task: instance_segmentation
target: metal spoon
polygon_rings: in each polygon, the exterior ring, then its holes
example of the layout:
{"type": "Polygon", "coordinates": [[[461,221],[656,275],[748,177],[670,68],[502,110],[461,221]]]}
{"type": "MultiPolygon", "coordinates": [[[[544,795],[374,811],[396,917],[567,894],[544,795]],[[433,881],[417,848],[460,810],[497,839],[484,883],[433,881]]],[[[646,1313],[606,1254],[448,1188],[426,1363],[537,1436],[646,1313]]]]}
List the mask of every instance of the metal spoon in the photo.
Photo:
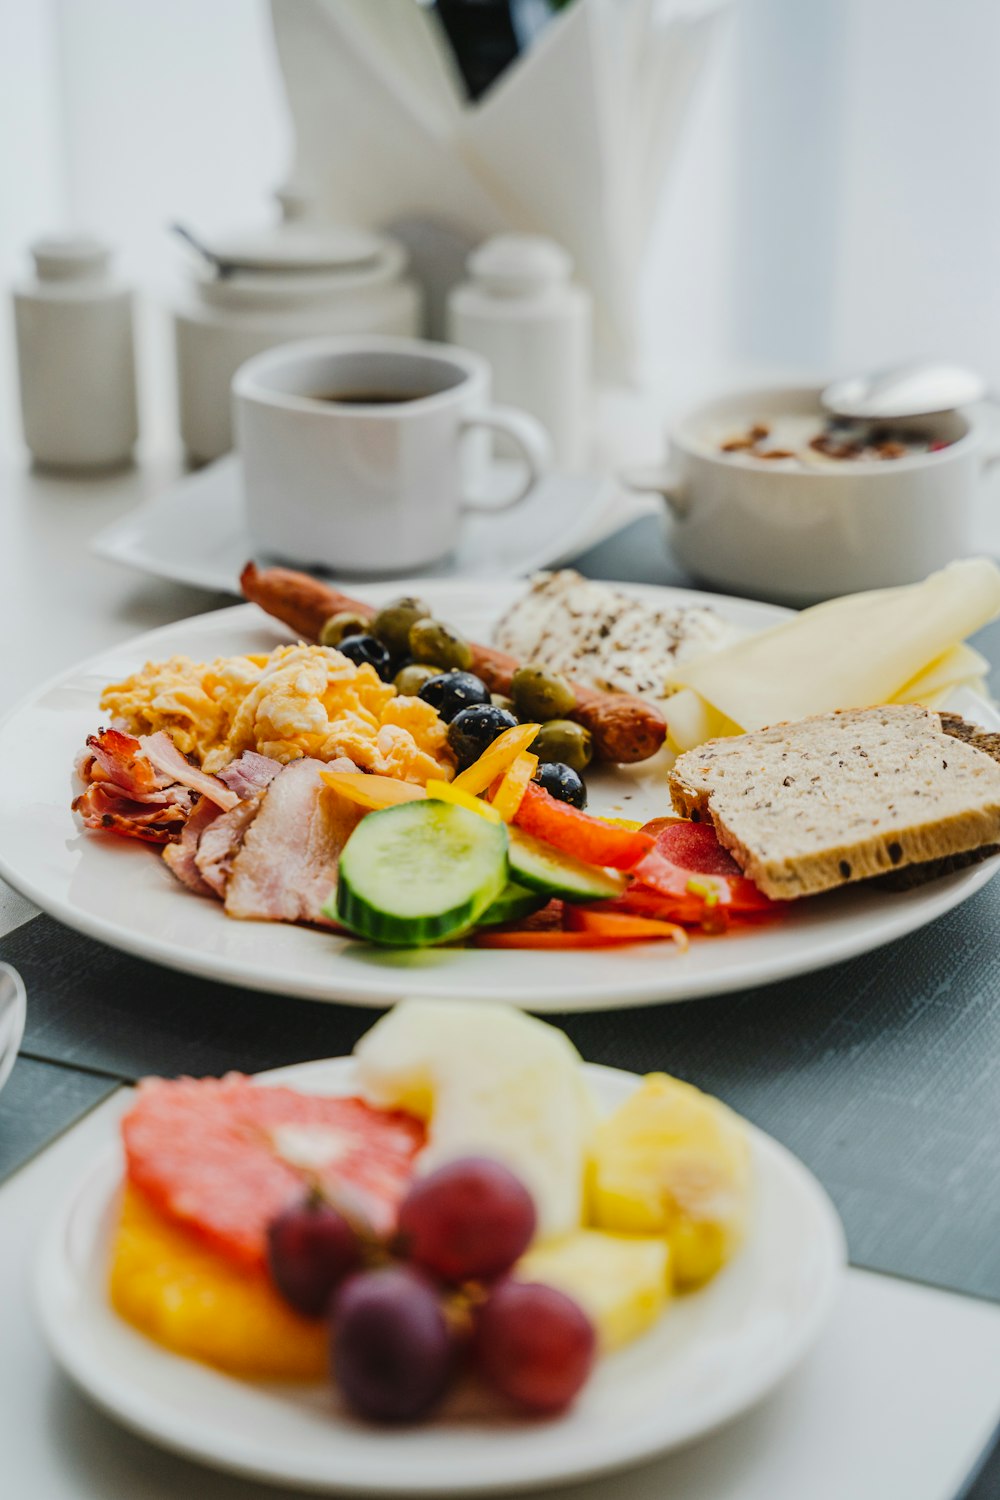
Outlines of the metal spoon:
{"type": "Polygon", "coordinates": [[[213,271],[216,277],[221,280],[233,275],[240,267],[237,262],[223,258],[213,251],[186,226],[175,222],[169,226],[171,231],[190,245],[213,271]]]}
{"type": "Polygon", "coordinates": [[[13,1067],[23,1035],[26,1015],[26,992],[22,979],[16,970],[4,963],[0,963],[0,1089],[4,1085],[13,1067]]]}
{"type": "Polygon", "coordinates": [[[867,375],[855,376],[833,382],[823,390],[819,399],[825,409],[835,415],[863,419],[893,419],[951,411],[983,399],[987,392],[984,380],[972,371],[953,365],[914,362],[867,375]]]}

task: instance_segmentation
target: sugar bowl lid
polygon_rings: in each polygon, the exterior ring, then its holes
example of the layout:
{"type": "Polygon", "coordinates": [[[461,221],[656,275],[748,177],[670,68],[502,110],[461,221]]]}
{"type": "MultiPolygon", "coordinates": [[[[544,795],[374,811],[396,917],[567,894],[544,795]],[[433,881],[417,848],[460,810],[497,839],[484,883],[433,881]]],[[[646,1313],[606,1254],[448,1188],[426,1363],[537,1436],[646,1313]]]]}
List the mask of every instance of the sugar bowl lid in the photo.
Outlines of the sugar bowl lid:
{"type": "Polygon", "coordinates": [[[245,271],[258,274],[275,273],[334,273],[374,265],[385,255],[385,242],[382,236],[359,228],[344,226],[309,226],[292,223],[270,228],[235,232],[213,237],[210,247],[214,256],[234,271],[245,271]]]}

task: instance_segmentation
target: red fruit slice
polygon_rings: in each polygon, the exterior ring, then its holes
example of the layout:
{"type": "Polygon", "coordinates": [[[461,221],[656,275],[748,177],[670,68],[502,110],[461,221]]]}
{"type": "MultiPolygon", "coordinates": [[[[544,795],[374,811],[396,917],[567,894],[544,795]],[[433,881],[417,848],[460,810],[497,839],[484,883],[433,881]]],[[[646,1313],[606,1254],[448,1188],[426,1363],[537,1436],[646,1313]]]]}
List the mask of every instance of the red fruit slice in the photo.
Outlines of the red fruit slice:
{"type": "Polygon", "coordinates": [[[144,1080],[136,1102],[122,1123],[128,1177],[163,1213],[185,1225],[230,1258],[255,1268],[266,1264],[266,1232],[269,1222],[303,1191],[306,1183],[319,1183],[338,1208],[365,1220],[374,1233],[385,1237],[393,1232],[398,1205],[411,1177],[414,1158],[425,1142],[423,1123],[403,1112],[378,1110],[355,1098],[331,1098],[302,1094],[287,1088],[262,1087],[237,1073],[221,1079],[144,1080]]]}
{"type": "Polygon", "coordinates": [[[742,876],[742,871],[730,854],[721,845],[711,824],[681,820],[654,820],[641,831],[654,835],[658,851],[679,866],[691,872],[729,876],[742,876]]]}

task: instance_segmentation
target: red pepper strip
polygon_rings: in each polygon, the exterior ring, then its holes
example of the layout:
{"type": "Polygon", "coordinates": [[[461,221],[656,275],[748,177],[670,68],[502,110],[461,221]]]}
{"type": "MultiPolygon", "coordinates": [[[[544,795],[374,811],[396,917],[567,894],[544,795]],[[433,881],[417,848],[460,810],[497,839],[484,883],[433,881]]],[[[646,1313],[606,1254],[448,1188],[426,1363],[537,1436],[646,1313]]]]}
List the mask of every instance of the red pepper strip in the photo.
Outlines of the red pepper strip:
{"type": "Polygon", "coordinates": [[[527,788],[514,820],[516,826],[562,851],[594,865],[629,871],[654,849],[654,840],[645,834],[616,827],[554,798],[541,787],[532,782],[527,788]]]}
{"type": "Polygon", "coordinates": [[[687,933],[677,924],[625,913],[594,910],[567,906],[565,917],[567,927],[574,932],[587,932],[602,936],[642,941],[672,939],[682,950],[688,947],[687,933]]]}
{"type": "Polygon", "coordinates": [[[554,930],[488,930],[477,933],[472,940],[475,946],[483,948],[541,950],[557,950],[619,947],[628,942],[633,942],[634,938],[609,937],[590,932],[554,930]]]}
{"type": "MultiPolygon", "coordinates": [[[[664,894],[635,882],[621,897],[609,902],[596,903],[591,909],[614,913],[621,913],[664,922],[675,922],[690,927],[701,927],[706,911],[705,903],[702,898],[691,895],[672,896],[664,894]]],[[[725,918],[730,910],[720,906],[713,909],[714,913],[725,918]]]]}

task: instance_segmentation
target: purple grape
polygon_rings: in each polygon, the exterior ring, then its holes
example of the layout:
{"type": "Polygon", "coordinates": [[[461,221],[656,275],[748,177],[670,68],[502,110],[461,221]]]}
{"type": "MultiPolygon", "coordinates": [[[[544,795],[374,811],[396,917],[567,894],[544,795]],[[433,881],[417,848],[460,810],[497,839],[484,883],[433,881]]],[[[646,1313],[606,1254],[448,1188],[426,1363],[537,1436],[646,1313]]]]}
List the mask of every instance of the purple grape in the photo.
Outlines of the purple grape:
{"type": "Polygon", "coordinates": [[[400,1209],[398,1227],[405,1254],[415,1263],[448,1281],[492,1280],[511,1268],[532,1241],[536,1225],[536,1213],[532,1196],[518,1178],[504,1165],[490,1158],[469,1157],[446,1164],[410,1185],[400,1209]]]}
{"type": "Polygon", "coordinates": [[[453,1342],[441,1304],[432,1286],[418,1273],[405,1267],[392,1266],[356,1274],[343,1285],[332,1306],[333,1330],[332,1361],[334,1377],[349,1405],[362,1417],[387,1422],[406,1422],[424,1415],[443,1395],[453,1368],[453,1342]]]}
{"type": "Polygon", "coordinates": [[[526,1410],[541,1414],[556,1413],[569,1405],[588,1378],[597,1351],[594,1325],[575,1301],[551,1286],[508,1280],[498,1285],[480,1311],[475,1338],[475,1355],[480,1372],[494,1389],[526,1410]]]}
{"type": "Polygon", "coordinates": [[[267,1234],[268,1262],[272,1278],[279,1292],[295,1310],[308,1317],[321,1317],[327,1311],[332,1293],[347,1276],[361,1264],[361,1246],[357,1235],[343,1215],[317,1197],[311,1196],[288,1207],[269,1224],[267,1234]]]}

